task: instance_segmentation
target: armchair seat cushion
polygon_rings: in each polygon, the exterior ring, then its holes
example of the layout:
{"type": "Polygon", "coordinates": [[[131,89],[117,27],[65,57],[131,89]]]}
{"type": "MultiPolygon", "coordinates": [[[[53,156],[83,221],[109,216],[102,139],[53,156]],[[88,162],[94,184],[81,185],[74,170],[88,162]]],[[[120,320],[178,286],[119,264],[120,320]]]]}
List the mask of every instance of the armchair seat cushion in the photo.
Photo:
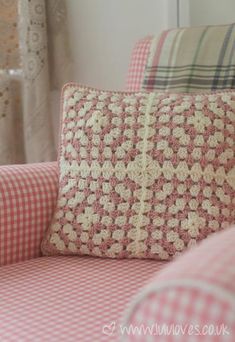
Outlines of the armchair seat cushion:
{"type": "Polygon", "coordinates": [[[115,321],[116,328],[122,316],[123,311],[134,294],[159,270],[167,263],[150,260],[119,260],[84,257],[70,257],[58,256],[56,257],[43,257],[12,265],[5,266],[0,268],[0,277],[1,281],[0,294],[0,340],[5,342],[32,341],[56,342],[61,341],[112,341],[116,339],[117,329],[114,329],[112,336],[108,335],[114,325],[110,327],[105,327],[105,335],[102,330],[104,325],[108,325],[115,321]]]}

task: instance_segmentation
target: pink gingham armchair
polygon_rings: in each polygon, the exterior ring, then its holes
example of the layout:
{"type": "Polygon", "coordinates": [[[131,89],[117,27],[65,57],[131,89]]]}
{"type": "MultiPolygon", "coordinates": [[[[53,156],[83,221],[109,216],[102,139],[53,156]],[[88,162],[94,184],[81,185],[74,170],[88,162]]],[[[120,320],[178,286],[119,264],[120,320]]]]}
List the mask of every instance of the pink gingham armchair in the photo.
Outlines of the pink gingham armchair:
{"type": "MultiPolygon", "coordinates": [[[[235,227],[215,234],[200,245],[172,262],[163,262],[151,260],[116,260],[85,257],[42,257],[40,247],[43,235],[50,223],[56,202],[58,189],[58,175],[56,162],[26,165],[0,166],[0,267],[0,322],[0,341],[6,342],[59,341],[122,341],[235,341],[235,227]],[[160,336],[157,329],[165,325],[169,328],[172,324],[186,330],[177,335],[165,332],[160,336]],[[208,325],[222,329],[220,334],[204,334],[208,325]],[[138,332],[124,328],[156,326],[151,330],[138,332]],[[190,324],[193,332],[190,336],[189,328],[190,324]]],[[[137,43],[133,51],[126,88],[131,91],[137,91],[143,88],[144,77],[153,37],[147,37],[137,43]]]]}

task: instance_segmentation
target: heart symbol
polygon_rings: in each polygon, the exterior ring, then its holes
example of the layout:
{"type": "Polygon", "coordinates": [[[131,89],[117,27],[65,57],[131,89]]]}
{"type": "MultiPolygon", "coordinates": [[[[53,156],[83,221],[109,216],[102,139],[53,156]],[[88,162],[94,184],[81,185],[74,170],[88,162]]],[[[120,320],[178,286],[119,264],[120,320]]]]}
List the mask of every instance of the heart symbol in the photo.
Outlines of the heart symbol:
{"type": "Polygon", "coordinates": [[[116,325],[114,321],[109,324],[105,325],[104,324],[102,331],[105,335],[110,336],[112,336],[114,332],[115,328],[115,324],[116,325]]]}

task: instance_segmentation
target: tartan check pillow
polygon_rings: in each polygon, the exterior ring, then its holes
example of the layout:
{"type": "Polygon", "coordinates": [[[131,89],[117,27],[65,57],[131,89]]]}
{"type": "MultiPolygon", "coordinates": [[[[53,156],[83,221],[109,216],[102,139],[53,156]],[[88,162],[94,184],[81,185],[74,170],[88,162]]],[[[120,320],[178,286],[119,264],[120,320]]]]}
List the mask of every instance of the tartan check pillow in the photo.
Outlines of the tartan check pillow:
{"type": "MultiPolygon", "coordinates": [[[[192,93],[204,91],[224,89],[230,89],[235,87],[235,51],[234,47],[235,35],[235,23],[227,25],[205,26],[170,29],[162,32],[160,36],[155,36],[150,39],[146,39],[145,44],[149,50],[145,64],[142,80],[139,88],[150,91],[168,91],[192,93]]],[[[136,54],[142,55],[141,44],[139,50],[136,54]]],[[[133,75],[129,75],[129,79],[133,78],[133,75]]]]}
{"type": "Polygon", "coordinates": [[[169,259],[210,234],[231,225],[235,220],[235,145],[235,91],[196,95],[146,92],[129,93],[102,91],[88,88],[73,84],[69,84],[64,87],[62,98],[62,116],[61,139],[59,162],[59,195],[53,221],[42,242],[42,250],[45,255],[54,254],[71,254],[126,258],[142,258],[169,259]]]}

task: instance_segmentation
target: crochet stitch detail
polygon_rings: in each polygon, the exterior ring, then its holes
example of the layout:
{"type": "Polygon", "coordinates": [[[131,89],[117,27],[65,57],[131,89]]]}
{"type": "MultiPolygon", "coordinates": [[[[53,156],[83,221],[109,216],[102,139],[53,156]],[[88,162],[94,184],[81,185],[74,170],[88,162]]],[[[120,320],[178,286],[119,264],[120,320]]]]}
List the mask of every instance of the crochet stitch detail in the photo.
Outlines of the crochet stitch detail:
{"type": "Polygon", "coordinates": [[[163,93],[124,93],[101,91],[72,85],[65,87],[63,98],[63,115],[61,132],[60,173],[59,177],[60,181],[58,201],[52,224],[45,237],[42,246],[43,254],[72,254],[127,258],[142,258],[169,259],[216,231],[226,228],[235,221],[235,110],[235,92],[224,92],[194,95],[163,93]]]}

